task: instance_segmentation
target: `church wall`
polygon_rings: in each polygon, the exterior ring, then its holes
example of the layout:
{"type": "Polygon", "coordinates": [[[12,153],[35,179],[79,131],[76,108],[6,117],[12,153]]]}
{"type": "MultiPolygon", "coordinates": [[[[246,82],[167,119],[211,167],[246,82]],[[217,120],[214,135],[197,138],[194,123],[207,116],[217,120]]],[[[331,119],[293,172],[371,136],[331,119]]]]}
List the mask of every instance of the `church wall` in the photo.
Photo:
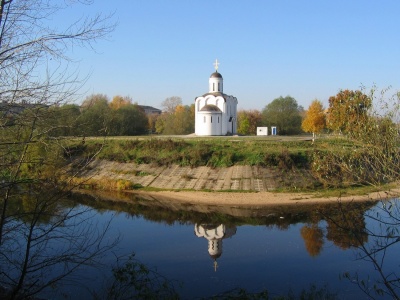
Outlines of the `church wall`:
{"type": "Polygon", "coordinates": [[[235,97],[229,96],[228,96],[226,100],[226,102],[224,102],[224,107],[223,111],[225,112],[223,115],[222,135],[225,135],[229,133],[232,134],[236,134],[237,132],[237,126],[236,121],[237,117],[236,115],[237,105],[237,101],[235,97]],[[231,117],[232,117],[232,121],[229,121],[231,117]],[[232,125],[233,122],[233,127],[232,125]]]}
{"type": "Polygon", "coordinates": [[[209,81],[209,91],[210,93],[215,92],[222,92],[223,90],[223,82],[222,78],[210,78],[209,81]]]}
{"type": "Polygon", "coordinates": [[[223,104],[223,109],[224,113],[222,115],[222,120],[221,133],[222,135],[226,135],[228,131],[228,127],[227,108],[227,104],[225,101],[223,104]]]}
{"type": "Polygon", "coordinates": [[[196,118],[195,129],[195,134],[201,136],[221,135],[222,134],[221,130],[222,128],[221,123],[222,125],[222,117],[220,112],[197,112],[196,118]]]}

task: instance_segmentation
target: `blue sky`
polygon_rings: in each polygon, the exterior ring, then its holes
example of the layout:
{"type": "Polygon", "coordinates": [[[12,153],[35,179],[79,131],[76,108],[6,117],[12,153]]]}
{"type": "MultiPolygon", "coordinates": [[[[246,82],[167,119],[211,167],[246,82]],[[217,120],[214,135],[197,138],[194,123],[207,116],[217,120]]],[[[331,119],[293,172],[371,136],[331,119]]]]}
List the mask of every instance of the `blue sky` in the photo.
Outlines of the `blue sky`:
{"type": "Polygon", "coordinates": [[[393,93],[399,90],[400,51],[400,1],[344,0],[320,1],[214,0],[115,0],[111,1],[95,0],[94,4],[76,12],[76,16],[85,13],[104,13],[115,12],[114,18],[119,23],[109,40],[96,43],[97,53],[77,49],[73,54],[80,62],[80,73],[90,72],[91,76],[84,89],[86,94],[103,93],[111,98],[116,95],[128,96],[140,104],[158,107],[165,98],[172,96],[180,96],[184,104],[191,105],[196,97],[208,92],[208,78],[214,70],[213,64],[216,58],[220,63],[219,70],[224,79],[224,92],[237,97],[239,109],[262,109],[276,97],[291,95],[306,109],[312,101],[317,98],[327,105],[329,97],[336,94],[342,89],[359,89],[361,85],[371,88],[375,83],[380,90],[391,85],[393,93]]]}

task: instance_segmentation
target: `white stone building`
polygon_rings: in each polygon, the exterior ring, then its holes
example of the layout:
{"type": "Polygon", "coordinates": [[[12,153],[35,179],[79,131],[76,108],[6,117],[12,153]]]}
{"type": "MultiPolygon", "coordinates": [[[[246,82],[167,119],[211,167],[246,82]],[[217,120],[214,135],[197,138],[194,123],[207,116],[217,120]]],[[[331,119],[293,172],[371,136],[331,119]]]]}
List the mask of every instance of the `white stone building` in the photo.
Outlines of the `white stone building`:
{"type": "Polygon", "coordinates": [[[209,92],[195,99],[195,134],[199,136],[209,136],[232,135],[237,133],[237,98],[223,93],[223,77],[218,71],[218,62],[216,59],[215,66],[215,72],[210,75],[209,82],[209,92]]]}

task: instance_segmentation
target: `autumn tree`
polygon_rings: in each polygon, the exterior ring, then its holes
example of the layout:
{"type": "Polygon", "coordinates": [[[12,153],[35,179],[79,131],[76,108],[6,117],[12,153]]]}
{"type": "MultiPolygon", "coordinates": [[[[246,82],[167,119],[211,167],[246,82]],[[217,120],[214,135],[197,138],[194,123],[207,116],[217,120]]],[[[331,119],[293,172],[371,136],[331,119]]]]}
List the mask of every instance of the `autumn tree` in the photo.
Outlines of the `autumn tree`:
{"type": "Polygon", "coordinates": [[[277,127],[278,133],[284,135],[297,134],[301,132],[301,116],[300,114],[302,109],[294,98],[289,96],[284,97],[280,97],[275,99],[264,108],[262,112],[262,119],[263,125],[268,127],[275,126],[277,127]]]}
{"type": "Polygon", "coordinates": [[[313,166],[316,175],[327,185],[338,185],[343,183],[361,185],[380,185],[384,183],[394,182],[400,178],[400,169],[399,164],[400,158],[398,124],[400,119],[399,94],[388,95],[389,89],[377,92],[373,87],[368,94],[361,91],[354,92],[348,91],[342,91],[336,96],[330,98],[330,105],[328,119],[328,125],[351,138],[357,140],[357,148],[352,151],[333,151],[329,153],[322,151],[315,151],[313,159],[313,166]]]}
{"type": "Polygon", "coordinates": [[[165,100],[175,100],[167,103],[171,106],[167,110],[165,105],[163,103],[164,112],[156,118],[155,127],[157,133],[164,134],[175,134],[180,135],[185,134],[189,134],[194,132],[194,126],[195,118],[194,116],[195,112],[193,103],[191,106],[176,104],[181,101],[179,97],[170,97],[165,100]],[[178,99],[180,101],[173,102],[178,99]],[[172,106],[174,108],[172,111],[172,106]]]}
{"type": "Polygon", "coordinates": [[[329,105],[327,117],[327,127],[332,130],[339,133],[345,134],[353,138],[358,136],[365,128],[369,121],[368,114],[368,110],[371,108],[372,102],[371,98],[359,90],[355,91],[347,90],[342,90],[335,96],[329,97],[329,105]]]}
{"type": "Polygon", "coordinates": [[[193,103],[193,107],[178,105],[176,108],[172,118],[173,122],[173,133],[179,135],[193,133],[194,131],[194,117],[192,113],[193,110],[194,112],[194,105],[193,103]]]}
{"type": "Polygon", "coordinates": [[[238,133],[244,135],[252,135],[256,134],[257,127],[261,126],[262,122],[262,116],[260,111],[256,110],[239,110],[237,114],[238,122],[238,133]]]}
{"type": "Polygon", "coordinates": [[[132,99],[129,97],[124,97],[117,95],[118,96],[114,96],[112,100],[109,104],[109,105],[112,110],[116,110],[124,106],[126,106],[130,104],[132,104],[132,99]]]}
{"type": "Polygon", "coordinates": [[[306,132],[312,132],[313,136],[313,140],[315,139],[315,135],[320,132],[325,128],[326,124],[324,109],[322,104],[319,100],[315,99],[311,104],[306,112],[305,117],[302,123],[302,129],[306,132]]]}

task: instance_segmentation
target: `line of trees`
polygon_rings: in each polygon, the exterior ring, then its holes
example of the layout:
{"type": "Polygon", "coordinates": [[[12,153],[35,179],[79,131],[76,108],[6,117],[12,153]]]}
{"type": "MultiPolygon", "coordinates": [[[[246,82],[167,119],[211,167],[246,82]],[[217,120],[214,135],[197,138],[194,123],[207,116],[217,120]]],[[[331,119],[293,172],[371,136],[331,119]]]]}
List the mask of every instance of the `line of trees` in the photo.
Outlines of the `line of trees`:
{"type": "Polygon", "coordinates": [[[190,106],[182,105],[182,101],[180,97],[171,97],[166,99],[162,104],[164,110],[162,114],[146,114],[144,110],[137,103],[133,103],[131,97],[114,96],[111,101],[106,95],[100,94],[94,94],[87,97],[81,105],[73,104],[63,104],[53,105],[48,108],[51,118],[54,128],[50,133],[54,136],[127,136],[142,135],[150,133],[167,134],[175,134],[180,135],[189,134],[194,132],[194,104],[190,106]]]}
{"type": "Polygon", "coordinates": [[[148,133],[148,120],[146,115],[142,109],[128,97],[114,96],[111,102],[106,95],[96,94],[88,97],[84,100],[81,106],[70,104],[51,108],[55,113],[59,115],[57,119],[58,123],[56,135],[68,136],[73,135],[101,136],[110,135],[114,136],[129,135],[139,135],[148,133]]]}
{"type": "MultiPolygon", "coordinates": [[[[132,99],[128,97],[114,96],[111,101],[105,94],[94,94],[87,97],[80,106],[73,104],[53,105],[50,109],[56,129],[51,133],[55,136],[106,136],[143,135],[149,133],[183,135],[194,133],[195,123],[195,105],[183,105],[181,97],[175,96],[167,98],[160,104],[163,110],[161,114],[146,114],[142,108],[136,103],[132,103],[132,99]]],[[[314,140],[318,133],[325,132],[335,133],[354,138],[359,137],[361,132],[366,130],[365,126],[370,125],[373,119],[380,124],[373,124],[384,130],[389,126],[395,126],[390,116],[382,117],[378,116],[372,117],[372,98],[361,91],[342,90],[336,95],[329,98],[329,105],[326,109],[320,100],[314,99],[306,111],[294,98],[290,96],[276,98],[261,110],[239,110],[237,115],[238,119],[238,133],[242,135],[255,135],[258,127],[267,127],[276,126],[279,135],[294,135],[304,133],[312,133],[314,140]]],[[[367,130],[373,131],[373,127],[367,130]]]]}

